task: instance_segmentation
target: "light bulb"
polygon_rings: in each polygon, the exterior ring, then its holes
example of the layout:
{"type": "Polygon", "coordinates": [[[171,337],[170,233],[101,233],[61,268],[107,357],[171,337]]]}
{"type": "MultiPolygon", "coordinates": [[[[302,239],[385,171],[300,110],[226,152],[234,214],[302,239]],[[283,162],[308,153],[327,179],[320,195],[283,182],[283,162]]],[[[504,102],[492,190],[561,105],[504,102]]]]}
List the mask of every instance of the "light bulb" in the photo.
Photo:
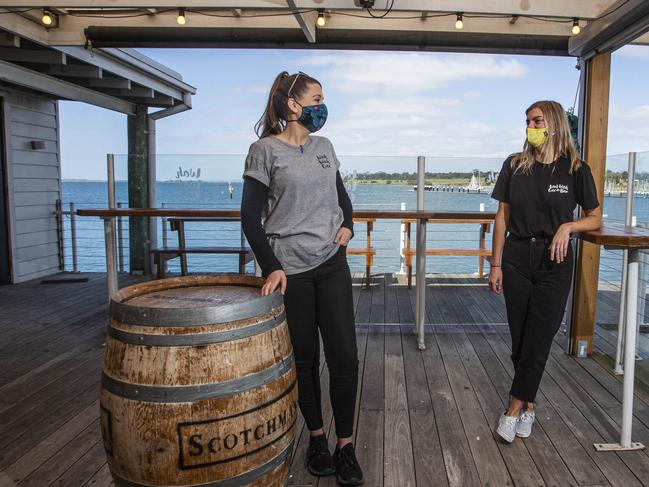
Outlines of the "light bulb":
{"type": "Polygon", "coordinates": [[[320,9],[319,11],[318,9],[318,15],[317,20],[316,22],[319,27],[324,27],[326,23],[326,21],[324,15],[324,11],[320,9]]]}
{"type": "Polygon", "coordinates": [[[177,22],[180,25],[185,25],[186,23],[185,10],[182,8],[181,7],[178,11],[177,22]]]}
{"type": "Polygon", "coordinates": [[[578,35],[581,31],[581,29],[579,23],[579,19],[576,19],[576,17],[573,21],[572,34],[574,35],[578,35]]]}
{"type": "Polygon", "coordinates": [[[42,19],[41,19],[43,24],[46,26],[48,26],[52,25],[53,20],[49,12],[45,11],[43,11],[42,19]]]}
{"type": "Polygon", "coordinates": [[[457,14],[457,19],[455,24],[455,28],[458,30],[464,29],[463,28],[463,18],[462,14],[457,14]]]}

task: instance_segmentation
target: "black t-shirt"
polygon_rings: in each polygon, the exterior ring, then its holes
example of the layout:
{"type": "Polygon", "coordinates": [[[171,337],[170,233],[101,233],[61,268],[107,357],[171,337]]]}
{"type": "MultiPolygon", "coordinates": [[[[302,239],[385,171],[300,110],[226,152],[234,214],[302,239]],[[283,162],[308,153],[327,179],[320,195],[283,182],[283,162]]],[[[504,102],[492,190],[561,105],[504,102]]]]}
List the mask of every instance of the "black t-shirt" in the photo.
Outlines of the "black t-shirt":
{"type": "Polygon", "coordinates": [[[537,161],[530,174],[519,172],[515,174],[511,166],[511,156],[504,163],[491,196],[495,199],[510,204],[509,233],[520,238],[538,237],[545,238],[552,238],[561,224],[572,221],[575,207],[578,203],[586,212],[599,206],[595,184],[589,167],[584,161],[573,174],[569,174],[570,162],[564,156],[549,164],[543,164],[537,161]]]}

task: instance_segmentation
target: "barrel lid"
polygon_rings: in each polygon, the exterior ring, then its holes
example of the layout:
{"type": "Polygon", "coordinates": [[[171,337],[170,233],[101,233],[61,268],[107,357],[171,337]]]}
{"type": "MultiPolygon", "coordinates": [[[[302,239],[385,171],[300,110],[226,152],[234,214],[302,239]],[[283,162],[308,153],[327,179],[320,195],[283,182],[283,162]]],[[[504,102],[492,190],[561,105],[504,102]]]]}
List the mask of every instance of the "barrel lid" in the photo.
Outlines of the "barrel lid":
{"type": "Polygon", "coordinates": [[[260,288],[237,285],[233,286],[219,285],[202,285],[165,289],[129,298],[123,303],[133,306],[141,307],[174,309],[179,308],[216,307],[252,301],[260,297],[260,288]]]}
{"type": "Polygon", "coordinates": [[[111,296],[110,315],[115,320],[134,325],[157,326],[195,326],[222,323],[250,318],[267,312],[283,303],[279,290],[268,296],[261,296],[260,289],[264,282],[261,278],[228,274],[213,276],[189,276],[151,281],[123,288],[111,296]]]}

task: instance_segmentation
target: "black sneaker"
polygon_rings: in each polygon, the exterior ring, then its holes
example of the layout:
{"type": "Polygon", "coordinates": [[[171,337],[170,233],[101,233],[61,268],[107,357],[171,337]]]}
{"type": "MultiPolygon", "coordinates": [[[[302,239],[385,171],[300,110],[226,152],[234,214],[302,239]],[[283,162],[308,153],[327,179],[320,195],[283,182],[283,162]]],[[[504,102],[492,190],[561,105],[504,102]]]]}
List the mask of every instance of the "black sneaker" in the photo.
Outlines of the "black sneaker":
{"type": "Polygon", "coordinates": [[[350,443],[345,446],[340,450],[337,446],[333,458],[336,469],[336,480],[340,485],[349,486],[355,486],[363,484],[363,474],[360,466],[356,458],[353,445],[350,443]]]}
{"type": "Polygon", "coordinates": [[[336,472],[331,454],[329,452],[327,440],[325,435],[323,434],[316,436],[310,436],[309,445],[306,455],[308,469],[313,475],[320,476],[327,476],[332,475],[336,472]]]}

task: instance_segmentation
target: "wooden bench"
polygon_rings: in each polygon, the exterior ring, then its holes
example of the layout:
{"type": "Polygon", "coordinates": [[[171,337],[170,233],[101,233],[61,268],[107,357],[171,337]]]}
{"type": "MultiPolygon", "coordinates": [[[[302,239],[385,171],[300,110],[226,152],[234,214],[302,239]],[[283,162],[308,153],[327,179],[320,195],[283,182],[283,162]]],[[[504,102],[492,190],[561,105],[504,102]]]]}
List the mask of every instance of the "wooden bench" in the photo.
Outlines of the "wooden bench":
{"type": "MultiPolygon", "coordinates": [[[[437,224],[480,224],[478,248],[426,248],[426,256],[474,256],[479,257],[479,263],[478,272],[480,278],[484,277],[484,261],[491,257],[492,253],[491,249],[485,249],[485,243],[486,233],[490,232],[493,219],[430,219],[426,222],[437,224]]],[[[407,269],[408,281],[408,287],[410,290],[412,283],[412,275],[413,259],[416,255],[416,249],[411,247],[411,225],[417,222],[413,219],[405,219],[401,221],[405,225],[406,233],[406,243],[403,252],[407,269]]]]}
{"type": "Polygon", "coordinates": [[[373,230],[373,226],[376,219],[374,218],[355,218],[352,220],[356,223],[366,223],[366,246],[353,248],[348,247],[347,252],[348,255],[364,255],[365,257],[366,270],[365,279],[366,287],[370,288],[371,272],[371,268],[373,264],[373,258],[376,254],[376,249],[371,246],[371,233],[373,230]]]}
{"type": "MultiPolygon", "coordinates": [[[[151,249],[157,269],[157,277],[160,279],[165,277],[165,265],[166,261],[177,257],[185,258],[187,254],[227,254],[239,256],[239,274],[245,274],[245,265],[255,259],[251,249],[246,247],[164,247],[151,249]]],[[[181,275],[187,275],[187,268],[185,262],[185,266],[181,266],[181,275]]]]}
{"type": "Polygon", "coordinates": [[[180,256],[181,272],[182,276],[188,275],[187,262],[186,254],[215,254],[238,255],[238,270],[240,274],[244,274],[246,264],[254,260],[254,255],[251,249],[245,246],[245,240],[242,235],[240,246],[220,246],[198,247],[187,247],[185,236],[185,223],[192,222],[236,222],[241,220],[237,217],[220,217],[216,218],[208,217],[192,217],[182,218],[176,217],[163,220],[163,225],[166,224],[165,220],[169,222],[171,230],[178,232],[178,246],[174,247],[164,246],[160,248],[151,249],[157,269],[157,278],[164,278],[165,274],[165,265],[166,261],[180,256]]]}

